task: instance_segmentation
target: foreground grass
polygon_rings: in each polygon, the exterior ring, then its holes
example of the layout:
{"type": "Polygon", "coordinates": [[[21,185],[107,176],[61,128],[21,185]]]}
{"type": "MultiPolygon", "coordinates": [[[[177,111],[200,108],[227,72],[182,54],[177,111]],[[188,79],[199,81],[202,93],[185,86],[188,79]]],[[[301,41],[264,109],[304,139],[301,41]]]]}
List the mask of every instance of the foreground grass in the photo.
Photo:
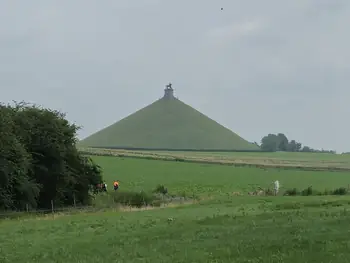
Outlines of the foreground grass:
{"type": "Polygon", "coordinates": [[[24,220],[0,221],[0,262],[125,262],[288,262],[346,262],[350,255],[348,235],[348,223],[350,219],[350,197],[325,198],[307,197],[285,197],[269,198],[241,197],[230,198],[226,197],[208,201],[196,205],[138,212],[109,212],[58,217],[45,220],[41,218],[24,220]]]}
{"type": "Polygon", "coordinates": [[[347,172],[334,172],[324,171],[320,172],[312,171],[288,170],[266,169],[224,166],[219,165],[201,164],[177,162],[169,162],[150,160],[97,156],[92,157],[103,169],[104,173],[104,177],[108,185],[112,186],[113,180],[117,179],[121,181],[121,186],[120,190],[141,191],[141,190],[152,191],[158,184],[162,184],[166,186],[171,194],[206,197],[211,196],[222,196],[229,195],[237,191],[244,193],[251,191],[258,186],[265,188],[271,186],[272,181],[279,180],[281,184],[281,189],[282,193],[286,189],[296,188],[301,190],[311,186],[316,190],[322,191],[326,189],[331,190],[340,187],[347,187],[350,182],[349,176],[347,172]]]}
{"type": "MultiPolygon", "coordinates": [[[[350,246],[348,224],[350,217],[350,196],[267,197],[233,196],[232,192],[239,191],[243,192],[251,190],[257,186],[265,187],[278,178],[284,188],[294,188],[303,189],[310,185],[319,190],[337,188],[349,184],[348,173],[340,172],[319,172],[292,170],[241,168],[227,166],[108,157],[94,156],[94,160],[98,162],[103,169],[107,183],[111,185],[114,178],[121,181],[121,191],[151,191],[159,184],[165,184],[170,193],[200,196],[203,200],[196,204],[159,209],[118,211],[114,209],[106,212],[87,213],[83,212],[72,215],[62,214],[0,221],[0,262],[71,262],[244,262],[347,262],[350,255],[350,246]]],[[[102,201],[110,195],[101,195],[97,201],[102,201]]]]}

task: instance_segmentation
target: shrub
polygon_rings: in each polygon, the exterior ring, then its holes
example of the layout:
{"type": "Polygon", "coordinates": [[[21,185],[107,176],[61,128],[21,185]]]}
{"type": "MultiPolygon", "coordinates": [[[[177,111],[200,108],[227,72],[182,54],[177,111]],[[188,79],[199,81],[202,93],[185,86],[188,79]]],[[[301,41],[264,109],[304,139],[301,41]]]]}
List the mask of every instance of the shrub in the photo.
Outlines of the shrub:
{"type": "Polygon", "coordinates": [[[327,195],[345,195],[348,193],[348,189],[344,187],[341,187],[334,190],[330,190],[326,189],[323,191],[319,191],[312,189],[312,186],[309,186],[309,187],[300,192],[295,188],[291,189],[287,189],[284,194],[286,196],[295,196],[299,195],[306,196],[316,195],[320,196],[327,195]]]}
{"type": "Polygon", "coordinates": [[[332,195],[333,191],[328,189],[325,189],[323,193],[323,195],[332,195]]]}
{"type": "Polygon", "coordinates": [[[284,194],[284,195],[289,196],[295,196],[300,194],[300,192],[295,188],[291,189],[287,189],[284,194]]]}
{"type": "Polygon", "coordinates": [[[153,193],[157,193],[165,195],[166,194],[168,194],[168,189],[163,185],[157,185],[157,186],[153,192],[153,193]]]}
{"type": "Polygon", "coordinates": [[[343,187],[339,187],[341,188],[338,188],[333,191],[332,192],[333,195],[346,195],[347,193],[347,189],[343,187]]]}
{"type": "Polygon", "coordinates": [[[166,203],[161,200],[155,200],[152,202],[152,206],[156,207],[160,207],[163,203],[166,203]]]}
{"type": "Polygon", "coordinates": [[[152,202],[156,200],[156,197],[150,194],[143,191],[139,192],[138,192],[119,191],[121,192],[115,192],[114,195],[114,202],[119,204],[131,206],[139,208],[143,206],[147,206],[152,204],[152,202]]]}
{"type": "Polygon", "coordinates": [[[268,188],[264,190],[264,194],[267,196],[273,196],[275,194],[273,190],[269,188],[268,188]]]}
{"type": "Polygon", "coordinates": [[[316,190],[312,190],[312,195],[323,196],[324,194],[324,192],[316,190]]]}
{"type": "Polygon", "coordinates": [[[312,186],[307,187],[309,188],[304,189],[301,193],[301,195],[305,196],[309,196],[313,195],[313,191],[312,186]]]}

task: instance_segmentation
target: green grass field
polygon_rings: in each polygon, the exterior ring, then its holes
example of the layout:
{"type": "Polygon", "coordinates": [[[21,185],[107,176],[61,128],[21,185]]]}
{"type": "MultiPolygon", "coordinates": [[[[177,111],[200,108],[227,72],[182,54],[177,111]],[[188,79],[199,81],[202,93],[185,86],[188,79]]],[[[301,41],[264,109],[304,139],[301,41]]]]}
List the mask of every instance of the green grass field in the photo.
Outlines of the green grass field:
{"type": "Polygon", "coordinates": [[[126,158],[121,158],[98,156],[94,156],[93,159],[102,166],[105,174],[104,177],[108,185],[112,185],[113,181],[117,179],[121,181],[121,185],[123,189],[135,191],[144,190],[151,191],[159,184],[163,184],[168,188],[171,193],[180,194],[183,192],[201,196],[213,196],[226,195],[238,191],[247,192],[258,186],[265,188],[269,186],[274,181],[278,179],[281,184],[281,190],[288,188],[295,188],[304,189],[311,185],[316,189],[322,191],[326,189],[331,189],[343,186],[347,187],[350,182],[349,172],[306,171],[298,170],[260,169],[256,168],[234,167],[221,165],[172,162],[126,158]]]}
{"type": "Polygon", "coordinates": [[[105,180],[110,186],[115,178],[121,181],[121,190],[137,191],[142,190],[151,191],[158,184],[163,184],[168,188],[170,193],[181,193],[194,194],[202,198],[199,203],[144,211],[113,211],[94,213],[82,213],[74,215],[61,215],[22,219],[0,221],[0,262],[185,262],[317,262],[347,262],[350,252],[348,224],[350,217],[350,196],[323,196],[291,197],[279,196],[275,197],[233,196],[232,192],[238,191],[245,193],[257,186],[266,187],[277,178],[281,183],[282,189],[295,187],[302,189],[311,185],[317,190],[331,189],[343,186],[347,187],[350,182],[349,172],[339,172],[241,168],[231,166],[109,157],[95,156],[92,158],[103,167],[105,180]]]}

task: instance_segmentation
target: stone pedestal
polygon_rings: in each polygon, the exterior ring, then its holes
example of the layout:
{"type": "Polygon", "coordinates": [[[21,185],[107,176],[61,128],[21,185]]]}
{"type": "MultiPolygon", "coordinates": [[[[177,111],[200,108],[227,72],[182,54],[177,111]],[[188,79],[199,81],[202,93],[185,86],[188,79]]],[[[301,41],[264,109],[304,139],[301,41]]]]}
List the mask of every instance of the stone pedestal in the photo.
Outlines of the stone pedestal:
{"type": "Polygon", "coordinates": [[[169,83],[164,90],[164,94],[163,98],[166,99],[172,99],[176,98],[174,96],[174,91],[172,87],[172,85],[173,84],[169,83]]]}

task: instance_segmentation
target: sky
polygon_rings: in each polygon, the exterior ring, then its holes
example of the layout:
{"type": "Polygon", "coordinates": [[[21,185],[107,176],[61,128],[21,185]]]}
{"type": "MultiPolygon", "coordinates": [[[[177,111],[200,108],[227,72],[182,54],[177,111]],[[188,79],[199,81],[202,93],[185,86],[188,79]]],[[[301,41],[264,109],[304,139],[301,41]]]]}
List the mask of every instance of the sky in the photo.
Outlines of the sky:
{"type": "Polygon", "coordinates": [[[347,28],[350,23],[350,0],[295,0],[291,1],[271,0],[117,0],[33,0],[29,1],[3,0],[0,5],[0,101],[7,103],[13,101],[25,101],[65,112],[69,120],[81,126],[79,137],[83,138],[123,118],[163,96],[165,84],[171,82],[178,98],[250,141],[260,141],[266,134],[282,132],[289,138],[315,148],[333,149],[339,152],[350,151],[349,129],[350,67],[350,34],[347,28]]]}

